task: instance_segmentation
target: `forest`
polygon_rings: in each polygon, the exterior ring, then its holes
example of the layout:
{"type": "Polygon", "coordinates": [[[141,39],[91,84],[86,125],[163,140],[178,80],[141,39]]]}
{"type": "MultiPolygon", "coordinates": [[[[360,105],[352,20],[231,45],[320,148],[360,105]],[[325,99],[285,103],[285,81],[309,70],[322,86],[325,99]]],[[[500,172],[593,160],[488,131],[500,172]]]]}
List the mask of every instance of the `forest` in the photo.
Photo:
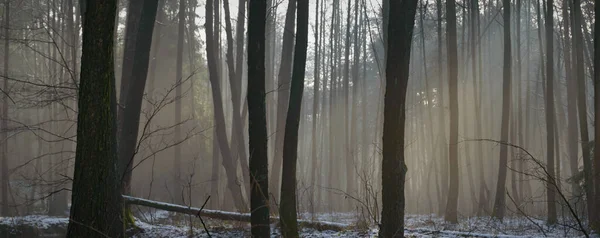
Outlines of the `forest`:
{"type": "Polygon", "coordinates": [[[600,237],[600,153],[595,153],[600,126],[600,25],[596,24],[600,5],[592,0],[169,0],[0,0],[0,237],[362,237],[600,237]]]}

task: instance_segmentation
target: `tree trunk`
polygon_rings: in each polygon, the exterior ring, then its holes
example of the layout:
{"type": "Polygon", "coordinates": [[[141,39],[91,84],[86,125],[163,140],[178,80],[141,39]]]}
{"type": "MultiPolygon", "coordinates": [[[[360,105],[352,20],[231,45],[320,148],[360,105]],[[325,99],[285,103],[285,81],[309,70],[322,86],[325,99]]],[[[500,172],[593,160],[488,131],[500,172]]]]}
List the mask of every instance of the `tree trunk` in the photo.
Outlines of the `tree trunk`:
{"type": "Polygon", "coordinates": [[[584,176],[584,191],[585,191],[588,203],[587,211],[589,216],[595,213],[594,207],[596,205],[593,199],[594,197],[594,182],[592,173],[591,152],[588,130],[587,113],[586,81],[584,68],[585,64],[583,54],[584,46],[581,22],[581,5],[580,0],[573,0],[572,14],[573,24],[573,29],[574,49],[573,51],[574,57],[572,57],[578,90],[577,94],[580,134],[583,158],[584,176]]]}
{"type": "Polygon", "coordinates": [[[4,39],[4,80],[2,89],[0,92],[2,95],[2,109],[0,115],[0,149],[2,177],[1,178],[2,187],[1,192],[2,196],[1,213],[2,216],[9,216],[10,214],[8,202],[9,180],[8,155],[8,123],[8,110],[9,98],[8,93],[9,65],[9,45],[10,13],[10,0],[5,0],[4,39]]]}
{"type": "Polygon", "coordinates": [[[214,51],[216,47],[214,43],[215,36],[213,30],[213,1],[206,1],[206,22],[205,26],[207,38],[206,36],[207,61],[209,70],[209,79],[211,86],[213,102],[216,136],[217,134],[216,142],[219,146],[220,151],[222,156],[221,160],[227,176],[227,186],[233,197],[232,198],[237,209],[242,211],[247,210],[241,188],[237,183],[238,179],[237,175],[236,162],[233,157],[230,150],[225,127],[225,120],[222,101],[218,70],[217,67],[217,57],[214,51]]]}
{"type": "Polygon", "coordinates": [[[554,30],[553,26],[554,22],[553,17],[553,0],[548,0],[547,4],[546,23],[546,63],[546,120],[547,142],[546,140],[547,158],[546,162],[547,170],[546,178],[547,200],[547,210],[548,214],[547,221],[550,224],[555,224],[557,220],[556,215],[556,194],[555,185],[554,150],[555,124],[554,89],[553,79],[554,77],[554,67],[553,40],[554,30]]]}
{"type": "Polygon", "coordinates": [[[310,191],[310,198],[309,203],[310,209],[309,213],[314,214],[315,210],[315,182],[317,174],[318,167],[317,166],[317,138],[318,140],[317,131],[317,118],[319,111],[320,106],[319,103],[320,72],[320,43],[319,39],[320,34],[319,15],[319,0],[316,0],[315,11],[315,26],[317,26],[315,32],[315,48],[314,71],[313,98],[312,116],[311,147],[311,164],[310,191]]]}
{"type": "MultiPolygon", "coordinates": [[[[442,168],[446,167],[445,159],[447,155],[447,150],[445,150],[446,142],[446,125],[444,101],[444,83],[442,57],[443,57],[442,48],[443,50],[442,31],[442,0],[436,0],[437,15],[438,57],[438,66],[439,84],[438,86],[440,110],[439,123],[439,132],[440,134],[438,138],[439,150],[439,158],[442,168]]],[[[442,184],[438,190],[439,213],[445,212],[446,208],[446,199],[448,191],[448,183],[444,183],[448,180],[448,170],[442,169],[440,172],[442,176],[438,181],[442,184]]]]}
{"type": "Polygon", "coordinates": [[[104,1],[90,1],[86,3],[83,37],[81,71],[81,80],[79,88],[78,106],[77,143],[72,194],[72,202],[67,237],[123,237],[122,210],[122,201],[117,166],[118,162],[116,136],[116,101],[113,52],[113,39],[116,11],[116,1],[112,0],[104,1]]]}
{"type": "Polygon", "coordinates": [[[412,35],[416,11],[417,0],[404,1],[389,1],[389,9],[383,9],[389,13],[390,19],[387,31],[388,38],[386,42],[395,42],[387,46],[386,75],[386,88],[384,110],[384,116],[382,164],[382,213],[379,236],[384,237],[404,237],[404,211],[405,207],[404,186],[407,169],[405,162],[404,147],[406,92],[408,82],[412,35]]]}
{"type": "MultiPolygon", "coordinates": [[[[133,161],[136,153],[136,149],[139,127],[141,109],[147,75],[151,42],[158,2],[157,0],[147,1],[133,0],[129,2],[129,10],[126,31],[123,65],[120,94],[121,94],[119,105],[120,109],[118,117],[118,138],[119,178],[121,182],[121,188],[120,190],[122,194],[131,194],[131,185],[133,161]]],[[[130,210],[125,206],[127,215],[124,219],[132,218],[130,210]]],[[[127,225],[133,224],[134,220],[126,220],[127,225]]]]}
{"type": "Polygon", "coordinates": [[[447,21],[448,50],[447,54],[448,60],[448,69],[449,77],[448,81],[449,91],[450,121],[450,135],[449,142],[448,167],[449,171],[448,190],[448,194],[445,215],[445,220],[452,223],[458,223],[458,213],[457,208],[459,188],[458,153],[458,136],[459,114],[457,89],[458,83],[458,68],[456,26],[456,2],[453,0],[446,1],[447,21]]]}
{"type": "Polygon", "coordinates": [[[298,237],[297,217],[296,184],[296,169],[298,153],[298,130],[301,117],[301,109],[304,84],[307,45],[308,37],[309,5],[309,0],[297,0],[297,23],[296,40],[294,52],[292,79],[290,90],[290,97],[286,121],[283,154],[284,159],[282,172],[286,175],[282,177],[280,207],[280,212],[281,228],[283,237],[298,237]]]}
{"type": "MultiPolygon", "coordinates": [[[[237,155],[238,155],[244,177],[244,181],[249,182],[249,176],[248,161],[245,149],[242,118],[240,117],[241,111],[241,78],[237,75],[242,73],[242,68],[234,68],[234,60],[233,51],[234,47],[233,38],[233,32],[230,19],[229,3],[228,0],[224,0],[223,4],[225,13],[225,19],[227,42],[227,46],[226,57],[227,61],[229,82],[231,92],[232,110],[232,135],[231,146],[232,150],[237,148],[237,155]]],[[[245,6],[239,6],[243,8],[245,6]]]]}
{"type": "Polygon", "coordinates": [[[283,33],[283,38],[280,68],[278,76],[278,85],[275,90],[277,91],[277,115],[275,141],[275,150],[270,178],[271,178],[270,189],[275,199],[279,198],[279,189],[281,180],[281,176],[283,149],[284,131],[286,119],[285,118],[288,107],[290,80],[292,72],[292,60],[294,41],[294,32],[296,5],[295,1],[289,0],[288,5],[283,33]]]}
{"type": "MultiPolygon", "coordinates": [[[[504,35],[503,77],[503,95],[502,108],[501,131],[501,142],[508,142],[511,95],[511,49],[512,49],[510,31],[510,0],[503,0],[504,35]]],[[[504,218],[505,212],[505,194],[507,171],[508,149],[506,145],[502,144],[500,147],[500,153],[498,169],[498,178],[495,198],[492,216],[501,220],[504,218]]]]}
{"type": "MultiPolygon", "coordinates": [[[[594,119],[595,125],[595,135],[600,135],[600,111],[600,23],[600,5],[597,1],[594,5],[595,20],[594,29],[594,54],[593,63],[594,73],[593,77],[594,87],[594,107],[595,115],[594,119]]],[[[587,201],[595,201],[593,216],[590,217],[591,228],[596,231],[600,231],[600,159],[600,153],[594,153],[594,163],[595,173],[594,178],[595,190],[594,197],[587,201]]],[[[600,148],[600,140],[595,138],[595,148],[600,148]]]]}
{"type": "MultiPolygon", "coordinates": [[[[571,48],[570,33],[570,17],[568,11],[569,0],[565,0],[563,3],[562,15],[564,23],[564,36],[565,43],[563,48],[563,52],[565,67],[565,71],[567,86],[567,115],[568,119],[567,132],[568,136],[567,145],[567,150],[570,168],[571,177],[579,173],[578,159],[577,136],[578,125],[577,118],[577,82],[575,76],[573,78],[570,46],[571,48]]],[[[571,193],[576,196],[581,193],[579,185],[573,182],[571,185],[571,193]]]]}
{"type": "Polygon", "coordinates": [[[268,142],[266,114],[265,69],[265,47],[266,1],[250,0],[249,5],[248,50],[248,92],[247,97],[248,103],[249,125],[250,172],[251,196],[251,229],[253,237],[267,237],[270,235],[269,216],[269,197],[268,174],[268,142]]]}

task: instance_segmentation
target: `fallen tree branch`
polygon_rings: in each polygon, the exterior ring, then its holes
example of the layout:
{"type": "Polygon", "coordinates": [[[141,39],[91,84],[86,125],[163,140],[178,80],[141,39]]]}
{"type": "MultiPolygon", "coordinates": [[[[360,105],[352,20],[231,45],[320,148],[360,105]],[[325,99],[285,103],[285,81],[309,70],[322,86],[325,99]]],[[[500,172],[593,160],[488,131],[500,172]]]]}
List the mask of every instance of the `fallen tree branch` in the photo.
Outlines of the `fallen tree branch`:
{"type": "MultiPolygon", "coordinates": [[[[242,213],[214,210],[210,210],[193,207],[189,207],[180,205],[156,201],[124,195],[122,196],[126,204],[144,206],[162,210],[186,214],[188,215],[208,217],[213,219],[246,222],[250,222],[251,217],[250,213],[242,213]]],[[[331,222],[303,220],[298,220],[299,226],[309,228],[320,230],[325,230],[342,231],[350,228],[350,226],[346,224],[331,222]]],[[[269,222],[274,223],[279,222],[279,217],[271,217],[269,222]]]]}

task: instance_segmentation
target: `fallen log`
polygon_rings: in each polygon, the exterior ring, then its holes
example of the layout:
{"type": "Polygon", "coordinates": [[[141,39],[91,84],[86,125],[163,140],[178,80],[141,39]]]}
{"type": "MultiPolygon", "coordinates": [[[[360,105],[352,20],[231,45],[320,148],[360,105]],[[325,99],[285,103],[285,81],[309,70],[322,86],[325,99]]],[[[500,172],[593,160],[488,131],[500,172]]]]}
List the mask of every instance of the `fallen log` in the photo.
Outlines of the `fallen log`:
{"type": "MultiPolygon", "coordinates": [[[[214,219],[223,220],[243,222],[250,222],[251,217],[250,213],[243,213],[214,210],[203,209],[156,201],[140,198],[124,195],[122,196],[126,204],[143,206],[173,212],[196,216],[198,215],[214,219]]],[[[331,222],[306,220],[298,219],[299,226],[319,230],[325,230],[342,231],[351,228],[347,224],[331,222]]],[[[279,223],[279,217],[270,217],[270,223],[279,223]]]]}

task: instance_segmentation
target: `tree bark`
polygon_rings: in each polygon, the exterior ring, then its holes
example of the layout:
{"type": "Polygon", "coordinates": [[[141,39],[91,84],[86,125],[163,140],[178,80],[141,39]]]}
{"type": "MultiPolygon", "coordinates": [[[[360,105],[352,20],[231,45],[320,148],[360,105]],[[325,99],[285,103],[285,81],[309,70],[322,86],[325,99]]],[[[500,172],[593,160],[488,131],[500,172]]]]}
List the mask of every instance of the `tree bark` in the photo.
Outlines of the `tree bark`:
{"type": "Polygon", "coordinates": [[[546,63],[546,120],[547,142],[546,140],[547,158],[546,162],[547,170],[546,178],[547,200],[547,210],[548,214],[547,221],[550,224],[555,224],[557,220],[556,215],[556,200],[555,179],[554,156],[555,118],[554,95],[554,85],[553,81],[554,75],[554,51],[553,40],[554,30],[553,9],[554,7],[553,0],[548,0],[547,4],[546,23],[546,63]]]}
{"type": "Polygon", "coordinates": [[[77,133],[77,143],[72,194],[72,202],[67,237],[124,237],[122,219],[122,201],[117,167],[118,163],[116,133],[116,101],[113,52],[113,38],[117,3],[113,0],[105,1],[91,1],[86,3],[87,8],[85,14],[83,37],[81,71],[81,80],[79,88],[79,93],[77,133]]]}
{"type": "MultiPolygon", "coordinates": [[[[594,73],[593,77],[594,87],[594,107],[595,115],[594,119],[595,123],[595,135],[600,135],[600,111],[600,23],[600,5],[597,1],[594,5],[595,20],[594,29],[594,38],[593,42],[594,50],[593,63],[594,73]]],[[[600,231],[600,206],[598,201],[600,201],[600,153],[594,153],[594,163],[595,173],[594,178],[595,190],[594,197],[587,201],[595,201],[594,208],[595,210],[590,219],[591,228],[596,231],[600,231]]],[[[595,138],[595,148],[600,148],[600,140],[595,138]]]]}
{"type": "MultiPolygon", "coordinates": [[[[508,142],[511,95],[511,54],[512,45],[511,47],[510,24],[510,0],[503,0],[504,35],[503,75],[503,95],[502,108],[501,131],[501,141],[508,142]]],[[[503,220],[505,213],[505,194],[507,171],[508,149],[506,145],[502,144],[500,147],[500,152],[498,170],[499,171],[494,204],[492,216],[498,219],[503,220]]]]}
{"type": "Polygon", "coordinates": [[[572,12],[573,26],[574,52],[573,50],[574,57],[572,58],[574,66],[573,68],[576,77],[578,90],[577,94],[579,123],[583,159],[584,175],[584,189],[588,202],[587,211],[590,216],[596,212],[594,209],[595,205],[594,199],[594,183],[591,159],[590,143],[588,131],[586,93],[585,65],[583,51],[584,46],[581,21],[581,4],[580,0],[573,0],[572,12]]]}
{"type": "Polygon", "coordinates": [[[318,137],[317,132],[317,127],[318,115],[320,107],[319,103],[320,73],[320,44],[320,37],[319,12],[319,0],[316,0],[315,11],[315,30],[314,38],[315,40],[315,47],[314,70],[313,98],[312,116],[311,147],[311,166],[310,189],[309,212],[314,215],[315,209],[315,190],[316,192],[315,184],[317,173],[318,168],[317,163],[317,141],[318,137]]]}
{"type": "Polygon", "coordinates": [[[270,178],[271,178],[270,189],[276,199],[279,198],[279,189],[281,180],[281,176],[283,149],[284,131],[286,121],[285,117],[287,113],[288,107],[290,80],[292,72],[292,60],[294,41],[294,32],[296,5],[294,0],[289,0],[283,32],[283,38],[280,68],[278,76],[278,85],[275,90],[277,91],[277,116],[275,138],[275,150],[270,178]]]}
{"type": "Polygon", "coordinates": [[[222,101],[216,55],[214,51],[216,48],[214,41],[215,37],[213,29],[213,1],[207,1],[206,4],[206,25],[205,23],[206,37],[207,60],[209,71],[209,79],[211,86],[213,102],[214,117],[216,134],[217,135],[216,142],[219,146],[220,151],[222,156],[221,160],[227,176],[227,186],[233,197],[232,198],[237,209],[242,211],[247,210],[241,188],[238,184],[238,179],[236,165],[237,161],[234,160],[230,150],[225,127],[225,120],[222,101]]]}
{"type": "Polygon", "coordinates": [[[249,0],[248,55],[248,90],[247,97],[248,103],[249,125],[250,172],[251,196],[251,229],[253,237],[268,237],[270,234],[269,217],[269,197],[268,174],[268,142],[266,114],[265,69],[265,38],[266,10],[267,8],[265,0],[249,0]]]}
{"type": "Polygon", "coordinates": [[[8,134],[8,110],[9,98],[8,93],[9,65],[9,52],[10,6],[10,0],[5,0],[4,39],[4,74],[3,87],[1,92],[2,96],[2,109],[0,115],[0,143],[1,141],[0,149],[2,177],[1,178],[1,192],[2,196],[1,213],[2,216],[9,216],[10,214],[8,202],[9,180],[8,155],[8,140],[7,142],[8,134]]]}
{"type": "Polygon", "coordinates": [[[283,154],[283,166],[282,171],[285,176],[282,176],[280,207],[280,211],[281,229],[283,237],[298,237],[296,189],[296,169],[298,153],[298,132],[301,115],[302,95],[303,95],[308,35],[309,7],[309,0],[296,0],[297,6],[297,23],[296,40],[294,52],[292,79],[290,90],[290,96],[285,127],[285,132],[283,154]]]}
{"type": "Polygon", "coordinates": [[[412,35],[416,11],[417,0],[406,0],[404,1],[389,1],[389,9],[384,9],[384,12],[388,12],[390,18],[387,33],[388,37],[387,42],[394,42],[387,45],[386,76],[386,87],[384,111],[382,166],[382,208],[381,221],[379,237],[404,237],[404,211],[405,207],[404,188],[405,177],[407,170],[405,162],[404,147],[406,92],[408,82],[412,35]]]}
{"type": "MultiPolygon", "coordinates": [[[[231,94],[232,108],[232,135],[231,146],[232,150],[237,148],[237,155],[238,155],[244,177],[244,181],[249,181],[249,176],[248,161],[245,148],[243,129],[244,129],[241,116],[241,105],[240,107],[241,99],[241,78],[237,75],[242,73],[242,69],[239,67],[234,69],[235,65],[233,53],[234,48],[233,37],[233,32],[230,19],[229,3],[228,0],[224,0],[223,4],[225,13],[225,19],[227,42],[227,46],[226,57],[227,61],[229,82],[231,94]]],[[[239,6],[243,8],[245,6],[239,6]]]]}
{"type": "Polygon", "coordinates": [[[448,80],[449,92],[450,122],[449,152],[448,157],[449,180],[448,181],[448,194],[445,215],[445,220],[452,223],[458,223],[458,213],[457,208],[458,204],[459,182],[459,173],[458,169],[459,165],[458,158],[458,138],[459,114],[457,88],[458,86],[458,70],[456,26],[456,2],[453,0],[446,1],[447,25],[448,47],[447,58],[448,56],[448,70],[449,76],[448,80]]]}
{"type": "Polygon", "coordinates": [[[122,77],[120,105],[120,114],[118,124],[119,130],[118,139],[119,173],[122,179],[122,194],[130,194],[131,172],[138,135],[141,109],[148,67],[152,36],[158,3],[158,0],[147,1],[135,0],[131,0],[129,4],[130,11],[128,15],[127,30],[125,38],[125,45],[122,77]],[[125,67],[127,63],[129,66],[125,67]]]}

